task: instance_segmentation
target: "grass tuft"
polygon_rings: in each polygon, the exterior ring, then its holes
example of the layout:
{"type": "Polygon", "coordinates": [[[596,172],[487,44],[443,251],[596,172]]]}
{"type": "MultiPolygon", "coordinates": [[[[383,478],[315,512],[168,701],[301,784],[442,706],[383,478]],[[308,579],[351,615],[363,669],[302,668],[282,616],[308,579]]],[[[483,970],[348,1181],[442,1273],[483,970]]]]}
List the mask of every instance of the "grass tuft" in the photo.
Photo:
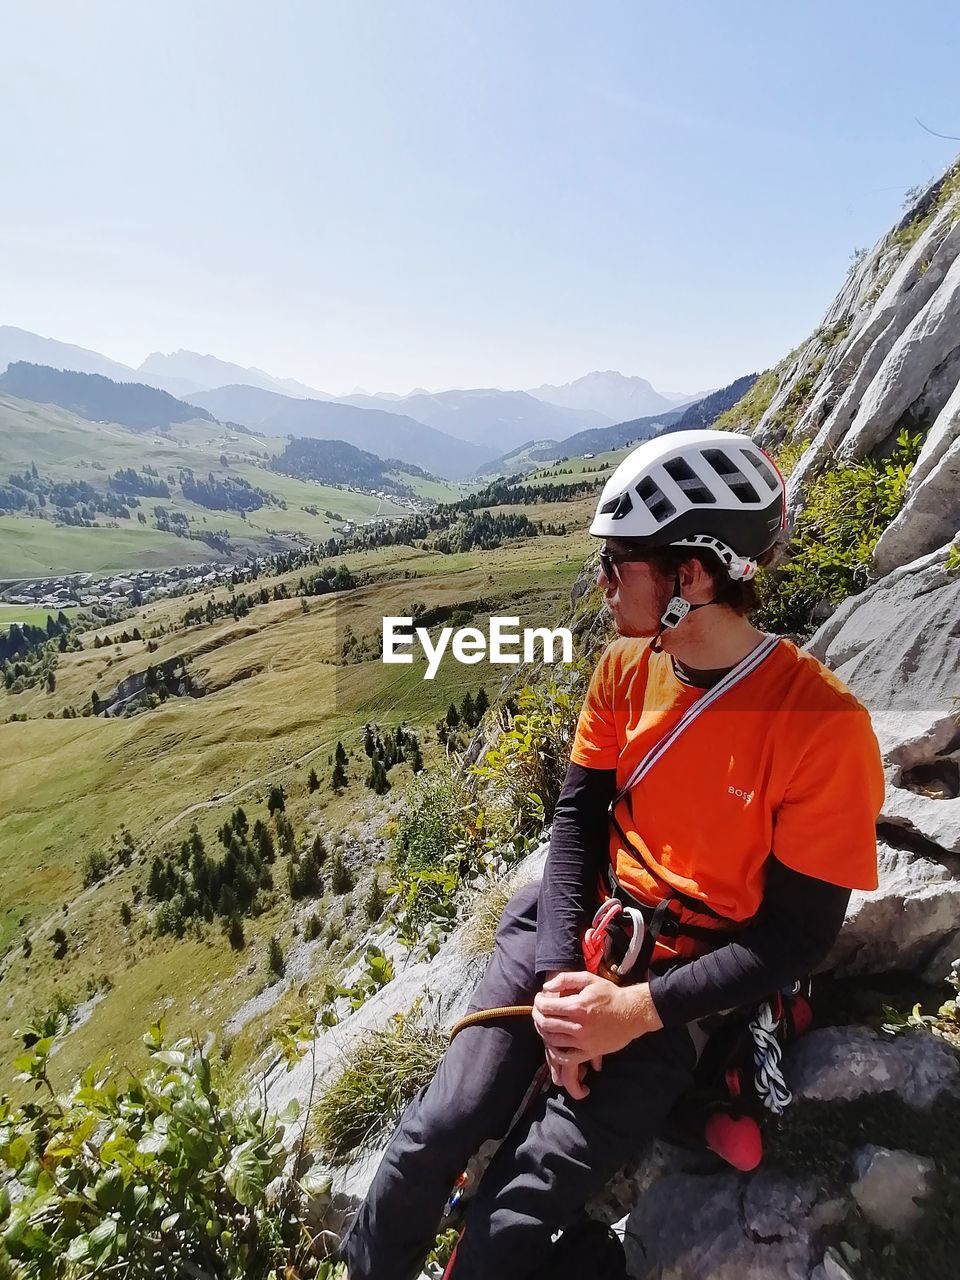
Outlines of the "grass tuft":
{"type": "Polygon", "coordinates": [[[431,1080],[448,1043],[448,1037],[437,1024],[427,1020],[418,1006],[406,1014],[397,1014],[388,1027],[372,1032],[357,1043],[348,1056],[342,1072],[319,1098],[312,1111],[310,1135],[311,1143],[331,1166],[343,1166],[373,1148],[399,1118],[408,1102],[431,1080]]]}

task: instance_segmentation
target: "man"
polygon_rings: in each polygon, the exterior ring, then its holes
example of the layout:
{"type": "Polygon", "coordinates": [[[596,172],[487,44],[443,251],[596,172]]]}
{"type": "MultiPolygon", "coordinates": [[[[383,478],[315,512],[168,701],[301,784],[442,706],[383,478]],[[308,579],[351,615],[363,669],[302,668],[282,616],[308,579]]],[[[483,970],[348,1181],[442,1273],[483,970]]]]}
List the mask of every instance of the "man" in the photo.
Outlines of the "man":
{"type": "Polygon", "coordinates": [[[689,1027],[698,1020],[761,999],[808,972],[824,958],[841,925],[851,889],[876,885],[875,821],[883,796],[882,766],[868,714],[834,675],[791,643],[762,634],[748,622],[756,568],[771,557],[784,520],[784,482],[770,460],[746,437],[711,430],[670,434],[641,445],[621,463],[603,490],[591,533],[602,538],[600,581],[619,636],[602,654],[587,693],[553,827],[543,882],[516,895],[503,915],[493,956],[469,1007],[480,1010],[534,1002],[534,1018],[502,1019],[464,1029],[452,1043],[433,1082],[408,1108],[341,1248],[352,1280],[412,1280],[429,1248],[452,1184],[482,1141],[508,1133],[477,1189],[450,1274],[454,1280],[521,1280],[547,1273],[551,1237],[657,1129],[691,1081],[697,1054],[689,1027]],[[641,913],[654,948],[632,980],[619,985],[585,965],[582,937],[600,902],[612,894],[641,913]],[[553,1084],[513,1120],[545,1058],[553,1084]]]}

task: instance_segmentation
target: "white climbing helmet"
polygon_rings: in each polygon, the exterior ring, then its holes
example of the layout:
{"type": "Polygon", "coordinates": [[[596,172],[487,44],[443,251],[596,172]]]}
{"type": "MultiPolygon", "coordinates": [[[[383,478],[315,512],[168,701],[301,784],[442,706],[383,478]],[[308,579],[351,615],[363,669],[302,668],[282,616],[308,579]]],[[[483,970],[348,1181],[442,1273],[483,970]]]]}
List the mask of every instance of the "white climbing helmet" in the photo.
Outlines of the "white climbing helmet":
{"type": "Polygon", "coordinates": [[[721,559],[731,580],[750,580],[756,573],[758,559],[774,544],[785,525],[785,483],[771,458],[747,436],[712,429],[670,432],[645,442],[627,455],[604,486],[590,531],[593,536],[631,540],[640,548],[670,546],[700,548],[714,552],[721,559]]]}

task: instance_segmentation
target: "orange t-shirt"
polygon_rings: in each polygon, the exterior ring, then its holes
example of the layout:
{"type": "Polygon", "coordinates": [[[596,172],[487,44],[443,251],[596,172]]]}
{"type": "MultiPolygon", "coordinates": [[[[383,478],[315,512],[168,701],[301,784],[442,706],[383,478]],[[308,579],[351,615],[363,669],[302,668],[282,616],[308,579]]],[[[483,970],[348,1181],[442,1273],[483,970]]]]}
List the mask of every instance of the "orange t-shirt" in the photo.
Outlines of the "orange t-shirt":
{"type": "MultiPolygon", "coordinates": [[[[731,921],[744,922],[757,913],[763,893],[765,864],[771,852],[791,869],[847,888],[869,890],[877,887],[876,822],[884,794],[884,770],[868,712],[833,673],[809,654],[782,638],[766,660],[690,725],[615,810],[629,848],[611,823],[610,858],[620,884],[641,901],[657,903],[668,885],[702,901],[731,921]],[[662,885],[645,869],[637,849],[662,879],[662,885]]],[[[621,638],[607,646],[594,672],[579,720],[570,759],[585,768],[615,770],[620,788],[645,754],[670,730],[688,706],[707,691],[681,683],[666,652],[654,653],[645,639],[621,638]]],[[[709,928],[710,920],[684,910],[683,919],[709,928]]]]}

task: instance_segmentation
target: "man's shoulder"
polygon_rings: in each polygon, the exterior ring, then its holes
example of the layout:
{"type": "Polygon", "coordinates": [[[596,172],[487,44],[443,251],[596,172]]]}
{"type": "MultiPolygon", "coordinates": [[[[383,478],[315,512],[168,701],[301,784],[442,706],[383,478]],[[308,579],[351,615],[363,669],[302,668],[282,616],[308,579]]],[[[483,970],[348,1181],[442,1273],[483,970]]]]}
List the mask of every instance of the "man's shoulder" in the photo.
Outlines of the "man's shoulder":
{"type": "Polygon", "coordinates": [[[813,655],[791,641],[781,637],[778,647],[779,664],[782,671],[789,674],[791,693],[790,701],[796,709],[805,709],[831,711],[857,711],[869,715],[867,708],[838,676],[813,655]]]}

